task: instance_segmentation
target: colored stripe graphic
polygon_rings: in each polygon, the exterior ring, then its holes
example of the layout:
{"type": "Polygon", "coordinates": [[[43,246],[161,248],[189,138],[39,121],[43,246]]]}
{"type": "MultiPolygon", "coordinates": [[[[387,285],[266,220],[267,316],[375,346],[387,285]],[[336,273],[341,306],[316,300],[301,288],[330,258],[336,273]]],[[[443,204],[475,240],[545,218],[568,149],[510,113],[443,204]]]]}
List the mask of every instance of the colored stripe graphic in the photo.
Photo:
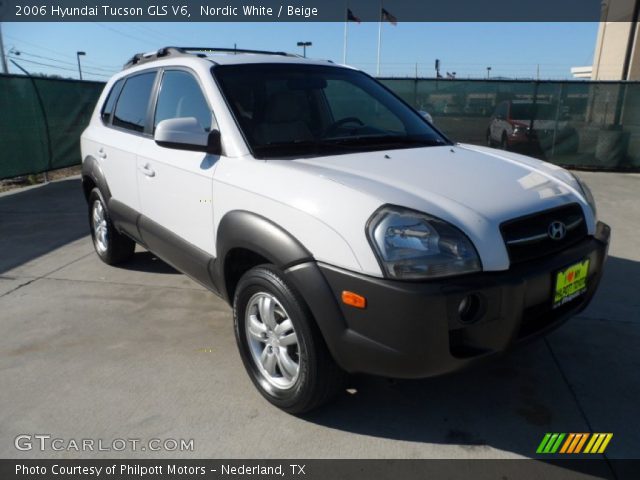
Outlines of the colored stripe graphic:
{"type": "Polygon", "coordinates": [[[546,433],[538,447],[536,451],[536,453],[543,453],[544,448],[546,444],[551,436],[551,434],[550,433],[546,433]]]}
{"type": "Polygon", "coordinates": [[[583,447],[589,436],[589,434],[587,433],[581,433],[582,437],[578,443],[574,452],[575,453],[581,453],[581,451],[583,447]]]}
{"type": "Polygon", "coordinates": [[[590,440],[584,453],[593,453],[591,454],[599,453],[603,453],[608,445],[613,435],[612,433],[599,433],[593,435],[592,439],[590,440]]]}
{"type": "Polygon", "coordinates": [[[564,433],[560,433],[555,443],[552,448],[551,447],[550,453],[556,453],[560,446],[562,441],[565,437],[566,434],[564,433]]]}
{"type": "Polygon", "coordinates": [[[585,440],[588,435],[583,433],[576,433],[573,441],[569,447],[567,453],[571,454],[574,453],[578,453],[578,449],[585,440]]]}
{"type": "Polygon", "coordinates": [[[552,453],[552,448],[555,443],[556,439],[557,439],[558,435],[557,433],[553,433],[547,444],[543,452],[544,453],[552,453]]]}
{"type": "Polygon", "coordinates": [[[610,433],[546,433],[543,438],[538,447],[535,453],[542,454],[553,454],[557,453],[564,454],[578,454],[582,453],[595,454],[603,454],[614,435],[610,433]]]}
{"type": "Polygon", "coordinates": [[[596,441],[599,435],[597,434],[593,434],[586,447],[584,453],[590,453],[592,448],[596,441]]]}
{"type": "Polygon", "coordinates": [[[596,453],[603,454],[606,448],[611,440],[613,436],[613,433],[607,433],[605,439],[601,445],[600,450],[596,453]]]}
{"type": "Polygon", "coordinates": [[[574,439],[576,435],[575,433],[570,433],[561,449],[559,453],[563,454],[567,452],[568,447],[570,446],[574,439]]]}

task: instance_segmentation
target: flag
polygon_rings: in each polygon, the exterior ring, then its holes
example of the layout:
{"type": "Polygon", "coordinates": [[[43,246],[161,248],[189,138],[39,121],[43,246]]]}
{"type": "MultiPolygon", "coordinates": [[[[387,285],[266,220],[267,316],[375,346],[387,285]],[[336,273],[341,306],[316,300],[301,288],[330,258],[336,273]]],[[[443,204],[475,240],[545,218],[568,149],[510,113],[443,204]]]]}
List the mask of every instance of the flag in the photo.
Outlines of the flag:
{"type": "Polygon", "coordinates": [[[386,9],[382,8],[381,13],[381,18],[383,21],[387,21],[393,25],[397,25],[397,18],[389,12],[386,9]]]}
{"type": "Polygon", "coordinates": [[[347,9],[347,21],[357,22],[358,24],[361,23],[361,19],[359,17],[355,16],[351,10],[352,9],[347,9]]]}

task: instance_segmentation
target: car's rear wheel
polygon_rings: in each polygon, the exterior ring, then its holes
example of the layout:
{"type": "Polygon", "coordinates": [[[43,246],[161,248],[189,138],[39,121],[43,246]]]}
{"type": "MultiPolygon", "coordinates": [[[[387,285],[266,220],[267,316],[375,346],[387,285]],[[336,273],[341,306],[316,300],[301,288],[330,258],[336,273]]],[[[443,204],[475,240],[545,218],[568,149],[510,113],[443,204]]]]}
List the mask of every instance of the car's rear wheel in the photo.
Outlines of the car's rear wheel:
{"type": "Polygon", "coordinates": [[[89,198],[89,221],[92,239],[95,250],[101,260],[110,265],[114,265],[130,259],[134,253],[135,247],[135,242],[117,231],[113,225],[107,209],[106,203],[99,189],[95,188],[91,192],[89,198]]]}
{"type": "Polygon", "coordinates": [[[346,375],[335,363],[329,352],[322,336],[304,302],[285,280],[283,275],[275,266],[263,265],[252,269],[243,276],[237,286],[233,304],[236,340],[246,369],[255,385],[263,396],[274,405],[290,413],[304,413],[325,403],[344,387],[346,375]]]}

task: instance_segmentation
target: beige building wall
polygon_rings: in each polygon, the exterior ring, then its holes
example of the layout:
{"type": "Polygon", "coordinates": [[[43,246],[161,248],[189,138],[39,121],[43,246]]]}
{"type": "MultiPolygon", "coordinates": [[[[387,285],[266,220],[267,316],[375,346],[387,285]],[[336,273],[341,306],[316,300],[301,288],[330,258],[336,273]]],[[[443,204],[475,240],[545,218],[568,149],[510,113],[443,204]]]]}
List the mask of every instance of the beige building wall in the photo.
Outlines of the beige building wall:
{"type": "Polygon", "coordinates": [[[633,18],[636,0],[607,0],[603,2],[602,19],[600,23],[594,54],[594,59],[592,75],[592,80],[640,80],[640,48],[635,48],[640,34],[640,28],[634,28],[634,22],[625,21],[633,18]],[[625,63],[629,46],[631,46],[632,52],[627,75],[625,75],[625,63]]]}

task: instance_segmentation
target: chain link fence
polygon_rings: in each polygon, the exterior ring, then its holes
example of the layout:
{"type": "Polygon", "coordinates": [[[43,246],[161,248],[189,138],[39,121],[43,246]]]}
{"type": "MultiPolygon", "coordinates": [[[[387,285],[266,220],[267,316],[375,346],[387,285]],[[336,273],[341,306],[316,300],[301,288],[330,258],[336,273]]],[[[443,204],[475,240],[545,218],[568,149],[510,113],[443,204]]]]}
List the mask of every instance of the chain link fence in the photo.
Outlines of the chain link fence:
{"type": "MultiPolygon", "coordinates": [[[[628,82],[465,80],[382,78],[382,82],[417,109],[428,112],[433,118],[435,125],[455,141],[492,146],[525,153],[563,166],[597,170],[640,171],[640,83],[628,82]]],[[[79,138],[88,121],[104,83],[7,75],[0,75],[0,179],[43,172],[80,164],[79,138]]]]}

